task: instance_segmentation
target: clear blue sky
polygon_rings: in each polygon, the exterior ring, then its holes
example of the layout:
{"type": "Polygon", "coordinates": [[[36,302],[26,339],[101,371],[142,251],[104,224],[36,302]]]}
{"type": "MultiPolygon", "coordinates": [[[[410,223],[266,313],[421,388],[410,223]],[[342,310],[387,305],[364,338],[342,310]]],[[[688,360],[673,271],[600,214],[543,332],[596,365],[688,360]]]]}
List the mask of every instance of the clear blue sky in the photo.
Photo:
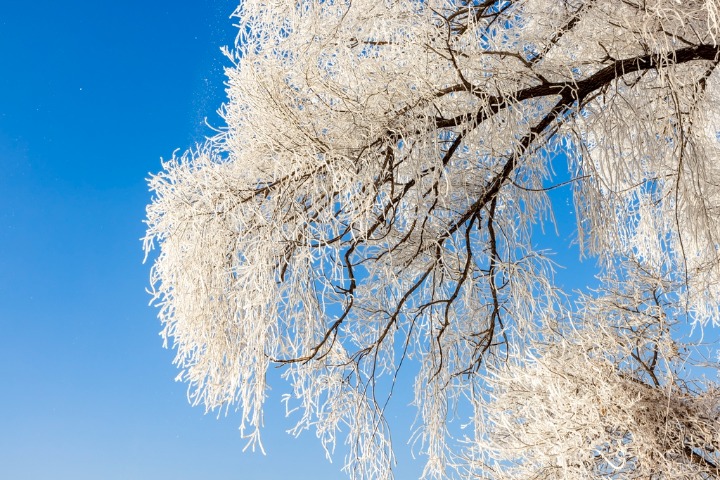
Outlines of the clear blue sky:
{"type": "MultiPolygon", "coordinates": [[[[235,40],[230,14],[236,5],[231,1],[178,2],[129,0],[118,2],[80,0],[23,2],[8,0],[0,13],[0,356],[0,479],[199,479],[338,479],[342,457],[329,465],[312,431],[296,440],[283,432],[290,426],[276,392],[271,394],[266,415],[265,442],[269,455],[243,453],[235,417],[217,418],[187,404],[184,384],[174,383],[173,351],[162,350],[156,311],[147,305],[148,265],[141,264],[144,209],[150,197],[144,178],[160,168],[159,157],[169,157],[175,148],[186,149],[209,133],[203,118],[218,126],[220,120],[214,113],[224,98],[222,66],[228,65],[218,48],[235,40]]],[[[403,445],[414,410],[398,408],[402,427],[394,433],[401,463],[397,478],[417,478],[420,464],[410,462],[403,445]]]]}

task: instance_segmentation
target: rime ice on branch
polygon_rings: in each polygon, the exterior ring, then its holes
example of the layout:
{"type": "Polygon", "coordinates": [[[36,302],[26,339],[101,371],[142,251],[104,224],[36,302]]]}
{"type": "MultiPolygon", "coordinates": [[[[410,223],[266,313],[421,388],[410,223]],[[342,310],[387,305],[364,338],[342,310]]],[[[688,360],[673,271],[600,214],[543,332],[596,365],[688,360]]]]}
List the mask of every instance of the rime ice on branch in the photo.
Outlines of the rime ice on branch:
{"type": "Polygon", "coordinates": [[[683,332],[720,323],[720,45],[720,3],[716,0],[322,1],[246,1],[236,11],[239,33],[228,75],[228,101],[222,111],[228,127],[197,149],[166,162],[150,183],[155,196],[148,208],[146,251],[159,244],[151,280],[165,339],[173,345],[191,401],[211,409],[235,407],[241,412],[242,433],[258,446],[268,367],[281,364],[290,385],[298,422],[295,433],[312,427],[329,453],[338,437],[349,445],[345,468],[351,478],[391,478],[394,459],[384,409],[396,375],[415,374],[416,446],[426,457],[425,478],[451,475],[488,478],[718,478],[720,415],[716,388],[689,365],[698,357],[683,332]],[[603,288],[571,303],[553,282],[553,267],[531,230],[553,220],[547,190],[559,184],[556,174],[571,180],[581,254],[597,259],[603,288]],[[447,427],[452,419],[468,424],[461,438],[447,427]]]}

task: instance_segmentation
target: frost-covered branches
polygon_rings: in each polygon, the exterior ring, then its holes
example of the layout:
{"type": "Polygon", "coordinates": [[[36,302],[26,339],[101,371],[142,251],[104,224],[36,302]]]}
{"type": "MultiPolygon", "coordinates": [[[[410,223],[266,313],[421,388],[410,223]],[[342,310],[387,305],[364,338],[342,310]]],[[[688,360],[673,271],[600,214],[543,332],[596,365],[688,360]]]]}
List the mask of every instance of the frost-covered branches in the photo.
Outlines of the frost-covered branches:
{"type": "Polygon", "coordinates": [[[482,477],[570,479],[623,478],[678,479],[719,478],[720,472],[720,392],[706,384],[688,383],[692,361],[690,352],[672,336],[676,305],[666,286],[639,273],[636,284],[612,282],[615,286],[594,298],[585,298],[577,317],[566,322],[547,321],[530,349],[511,355],[509,361],[488,371],[488,391],[476,400],[476,424],[479,434],[470,444],[470,471],[482,477]]]}
{"type": "Polygon", "coordinates": [[[234,406],[242,412],[242,432],[257,443],[269,365],[283,365],[300,418],[295,432],[314,427],[329,452],[342,425],[350,445],[346,468],[353,478],[390,478],[393,456],[383,412],[389,388],[408,364],[416,365],[415,401],[419,414],[416,435],[427,457],[427,478],[467,471],[493,477],[532,475],[554,468],[562,475],[665,478],[715,475],[717,439],[707,433],[717,426],[717,393],[708,382],[684,387],[695,371],[681,368],[681,325],[720,323],[720,144],[719,3],[715,0],[674,1],[588,0],[453,1],[447,0],[245,2],[238,9],[239,34],[228,75],[227,128],[204,145],[164,164],[164,171],[150,179],[155,196],[148,210],[147,250],[161,246],[151,274],[165,339],[172,341],[192,401],[213,409],[234,406]],[[585,298],[582,309],[573,307],[555,287],[551,269],[532,227],[553,217],[545,190],[558,182],[553,171],[572,181],[581,251],[598,259],[606,293],[585,298]],[[458,440],[446,427],[453,415],[469,417],[477,436],[458,440]],[[534,446],[521,446],[509,435],[523,427],[538,438],[534,446]],[[671,412],[665,418],[643,406],[663,402],[671,412]],[[583,424],[556,424],[569,417],[583,424]],[[505,411],[506,400],[519,406],[505,411]]]}

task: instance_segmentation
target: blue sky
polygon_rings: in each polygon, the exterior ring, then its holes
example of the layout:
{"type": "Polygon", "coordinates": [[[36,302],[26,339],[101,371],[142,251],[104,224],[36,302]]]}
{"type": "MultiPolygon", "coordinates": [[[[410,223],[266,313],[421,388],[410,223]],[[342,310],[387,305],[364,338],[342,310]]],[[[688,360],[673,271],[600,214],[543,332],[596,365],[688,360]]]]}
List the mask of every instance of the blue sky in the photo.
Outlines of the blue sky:
{"type": "MultiPolygon", "coordinates": [[[[271,393],[266,414],[265,443],[269,455],[243,454],[237,418],[217,418],[187,404],[184,385],[174,382],[173,351],[162,350],[156,311],[147,305],[148,265],[141,264],[144,209],[150,197],[144,178],[160,168],[160,157],[168,158],[175,149],[186,149],[210,133],[203,123],[221,124],[215,112],[224,97],[222,68],[227,65],[218,47],[234,42],[235,33],[229,16],[235,5],[232,1],[179,2],[157,1],[92,2],[84,0],[22,2],[13,0],[4,3],[0,19],[0,350],[0,479],[187,479],[194,478],[257,479],[311,479],[340,478],[341,457],[329,465],[312,431],[297,441],[283,432],[292,425],[284,416],[279,393],[271,393]]],[[[394,433],[401,463],[397,478],[417,478],[420,467],[401,446],[409,433],[402,427],[394,433]]],[[[399,423],[406,427],[415,413],[401,402],[391,416],[401,415],[399,423]]]]}

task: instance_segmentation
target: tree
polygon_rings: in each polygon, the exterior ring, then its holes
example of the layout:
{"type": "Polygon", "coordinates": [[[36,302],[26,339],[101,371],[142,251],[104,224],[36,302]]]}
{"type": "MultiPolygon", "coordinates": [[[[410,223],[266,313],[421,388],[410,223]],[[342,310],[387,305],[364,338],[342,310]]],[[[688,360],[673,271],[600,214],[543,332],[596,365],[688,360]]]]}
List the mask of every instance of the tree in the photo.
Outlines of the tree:
{"type": "Polygon", "coordinates": [[[241,432],[258,446],[268,367],[281,365],[299,418],[295,432],[313,428],[328,451],[333,449],[341,426],[349,449],[345,467],[352,478],[391,478],[394,459],[384,409],[399,375],[415,375],[416,439],[426,458],[426,478],[452,475],[487,478],[720,478],[720,397],[712,378],[718,367],[686,333],[720,323],[720,3],[716,0],[532,0],[246,1],[236,9],[239,32],[227,74],[226,127],[204,144],[164,163],[164,170],[149,181],[155,196],[148,208],[146,252],[160,244],[151,279],[166,342],[171,341],[192,402],[211,409],[235,407],[241,412],[241,432]],[[542,232],[554,222],[549,189],[572,188],[580,252],[597,261],[600,290],[569,294],[558,290],[542,232]],[[469,426],[458,435],[447,423],[457,417],[469,426]]]}

